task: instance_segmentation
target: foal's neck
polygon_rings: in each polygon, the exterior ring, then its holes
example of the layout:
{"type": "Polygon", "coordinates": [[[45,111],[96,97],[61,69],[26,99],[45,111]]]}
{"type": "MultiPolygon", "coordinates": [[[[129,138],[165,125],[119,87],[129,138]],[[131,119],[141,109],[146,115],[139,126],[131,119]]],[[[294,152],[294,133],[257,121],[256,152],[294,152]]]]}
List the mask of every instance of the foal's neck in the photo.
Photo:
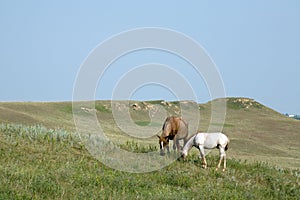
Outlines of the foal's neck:
{"type": "Polygon", "coordinates": [[[196,134],[190,138],[185,145],[183,149],[183,152],[187,152],[186,153],[193,147],[194,143],[194,138],[195,138],[197,134],[196,134]]]}

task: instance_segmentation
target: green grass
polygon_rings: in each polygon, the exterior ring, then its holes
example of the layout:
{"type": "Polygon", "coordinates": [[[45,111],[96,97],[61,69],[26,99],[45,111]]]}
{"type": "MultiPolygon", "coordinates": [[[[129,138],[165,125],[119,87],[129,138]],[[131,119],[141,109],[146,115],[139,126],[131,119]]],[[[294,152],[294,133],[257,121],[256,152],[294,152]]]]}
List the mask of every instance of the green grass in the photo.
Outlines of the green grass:
{"type": "MultiPolygon", "coordinates": [[[[300,139],[300,121],[289,118],[251,99],[243,98],[227,98],[227,111],[224,125],[217,123],[211,123],[211,117],[212,101],[205,104],[199,104],[200,119],[198,128],[188,119],[190,131],[190,135],[195,133],[196,130],[207,131],[210,125],[210,130],[223,128],[223,132],[227,134],[231,140],[230,146],[232,150],[229,155],[233,158],[251,161],[267,161],[272,164],[284,167],[300,169],[300,157],[299,153],[300,149],[299,143],[300,139]]],[[[37,124],[41,124],[49,129],[63,129],[71,132],[75,132],[76,128],[74,124],[72,102],[0,102],[0,123],[22,124],[30,126],[37,124]]],[[[120,105],[123,104],[117,112],[126,112],[125,106],[129,107],[130,117],[139,127],[152,128],[158,131],[152,135],[160,134],[163,121],[151,120],[149,111],[145,109],[146,105],[156,104],[160,105],[159,109],[165,109],[167,115],[175,114],[175,110],[179,110],[178,106],[179,102],[170,102],[164,106],[160,101],[155,101],[139,102],[133,101],[126,105],[126,101],[120,101],[114,102],[120,105]],[[133,110],[130,107],[134,102],[141,106],[141,110],[133,110]]],[[[132,140],[128,133],[124,133],[115,121],[114,117],[111,111],[112,101],[96,101],[95,106],[97,117],[107,137],[117,144],[132,140]]],[[[90,110],[83,110],[82,108],[93,110],[91,102],[78,102],[78,107],[73,111],[88,122],[91,115],[90,110]]],[[[153,137],[145,139],[134,139],[142,145],[157,145],[157,137],[153,137]]],[[[183,103],[187,113],[191,113],[195,112],[189,103],[183,103]]],[[[90,128],[89,123],[86,128],[90,128]]]]}
{"type": "Polygon", "coordinates": [[[140,126],[161,126],[161,123],[153,122],[152,123],[149,121],[135,121],[135,125],[136,124],[140,126]]]}
{"type": "MultiPolygon", "coordinates": [[[[264,162],[248,162],[232,158],[228,160],[227,172],[215,171],[214,168],[219,158],[211,153],[207,158],[209,169],[202,169],[197,151],[192,151],[186,161],[179,160],[164,168],[153,172],[136,174],[119,171],[107,167],[93,157],[89,153],[82,145],[76,134],[60,129],[48,129],[39,125],[29,126],[10,124],[1,124],[0,129],[0,163],[0,199],[298,199],[300,195],[300,171],[272,166],[264,162]]],[[[152,145],[145,145],[132,141],[126,141],[120,146],[124,149],[134,152],[142,152],[155,151],[159,154],[157,147],[152,145]]]]}
{"type": "Polygon", "coordinates": [[[95,109],[99,111],[99,112],[106,113],[111,113],[112,111],[103,105],[101,104],[96,104],[95,107],[95,109]]]}

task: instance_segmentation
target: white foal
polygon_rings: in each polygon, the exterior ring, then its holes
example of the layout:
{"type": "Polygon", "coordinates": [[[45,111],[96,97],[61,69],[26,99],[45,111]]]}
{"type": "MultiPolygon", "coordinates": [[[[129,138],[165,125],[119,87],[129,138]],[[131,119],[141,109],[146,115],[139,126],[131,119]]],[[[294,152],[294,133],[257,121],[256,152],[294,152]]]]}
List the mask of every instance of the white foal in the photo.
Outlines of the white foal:
{"type": "Polygon", "coordinates": [[[218,148],[219,150],[220,155],[220,159],[216,169],[217,170],[220,168],[222,160],[224,160],[223,172],[226,168],[226,154],[225,152],[228,148],[229,141],[228,137],[224,134],[219,132],[220,133],[198,133],[191,137],[187,142],[184,147],[182,151],[182,155],[183,159],[185,159],[188,153],[188,152],[193,146],[199,149],[200,153],[200,156],[202,160],[202,166],[203,168],[207,168],[207,163],[205,157],[205,149],[209,149],[218,148]]]}

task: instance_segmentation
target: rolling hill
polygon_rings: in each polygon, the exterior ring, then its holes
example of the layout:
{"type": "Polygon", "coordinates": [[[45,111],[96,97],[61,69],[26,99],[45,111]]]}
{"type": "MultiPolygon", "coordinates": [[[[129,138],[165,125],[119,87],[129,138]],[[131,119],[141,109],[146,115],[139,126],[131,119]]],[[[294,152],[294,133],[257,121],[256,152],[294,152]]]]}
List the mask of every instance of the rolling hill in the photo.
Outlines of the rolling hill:
{"type": "Polygon", "coordinates": [[[178,102],[150,101],[143,102],[133,101],[129,102],[123,101],[114,101],[113,104],[109,101],[96,101],[94,108],[85,102],[81,102],[81,105],[72,110],[72,102],[0,102],[0,123],[9,124],[17,124],[30,125],[39,124],[49,128],[60,128],[70,132],[76,132],[73,117],[73,111],[87,119],[91,115],[95,113],[105,133],[112,141],[120,145],[124,144],[130,140],[142,145],[157,145],[157,138],[154,136],[160,132],[148,133],[151,137],[144,139],[137,139],[123,132],[114,119],[113,108],[120,114],[129,110],[132,119],[138,127],[142,128],[147,127],[152,127],[156,130],[160,130],[164,120],[151,121],[150,116],[153,111],[159,112],[158,108],[166,111],[167,115],[181,115],[180,107],[185,106],[187,112],[195,112],[195,108],[199,111],[200,115],[199,124],[189,121],[191,129],[190,134],[193,134],[197,130],[206,131],[213,126],[212,130],[222,128],[224,133],[228,135],[231,141],[228,153],[228,157],[240,160],[267,162],[281,167],[296,168],[300,169],[300,147],[299,143],[300,139],[300,121],[289,118],[251,99],[245,98],[229,98],[225,99],[219,99],[203,104],[198,105],[193,102],[187,101],[178,102]],[[224,124],[211,123],[212,108],[212,104],[217,101],[225,101],[227,105],[226,116],[224,124]]]}
{"type": "MultiPolygon", "coordinates": [[[[299,159],[299,130],[300,122],[282,115],[251,99],[243,98],[228,98],[215,100],[204,104],[198,104],[188,101],[175,102],[155,101],[140,102],[134,101],[96,101],[95,106],[89,102],[76,102],[72,110],[72,102],[20,102],[0,103],[0,199],[299,199],[300,192],[299,159]],[[229,136],[231,140],[227,156],[227,168],[225,172],[214,170],[218,159],[217,151],[212,151],[207,157],[208,169],[202,169],[197,149],[193,149],[189,154],[186,161],[176,160],[176,156],[172,153],[168,156],[159,156],[156,134],[160,134],[164,115],[182,115],[189,120],[190,135],[197,130],[216,130],[221,129],[229,136]],[[97,143],[92,134],[98,134],[99,129],[93,130],[94,120],[100,123],[106,137],[119,148],[129,152],[134,152],[133,157],[147,153],[155,159],[143,160],[137,165],[133,162],[129,162],[127,156],[120,156],[126,161],[119,165],[122,169],[118,170],[109,166],[95,157],[84,143],[86,138],[97,143]],[[132,173],[124,170],[127,165],[135,169],[141,167],[145,169],[163,161],[173,160],[168,165],[141,173],[132,173]],[[225,122],[220,124],[223,112],[219,113],[215,106],[225,101],[227,106],[225,122]],[[194,114],[199,112],[201,118],[194,118],[194,114]],[[82,135],[85,131],[89,137],[82,135]],[[131,121],[126,121],[128,117],[131,121]]],[[[119,154],[113,154],[109,159],[119,161],[119,154]]]]}

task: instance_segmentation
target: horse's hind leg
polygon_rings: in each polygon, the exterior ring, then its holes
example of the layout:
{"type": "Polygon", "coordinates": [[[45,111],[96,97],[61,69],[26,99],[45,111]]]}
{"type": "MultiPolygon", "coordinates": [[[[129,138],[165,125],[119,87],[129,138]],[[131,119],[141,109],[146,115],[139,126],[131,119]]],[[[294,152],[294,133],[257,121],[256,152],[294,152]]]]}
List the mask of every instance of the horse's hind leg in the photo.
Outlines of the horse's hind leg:
{"type": "Polygon", "coordinates": [[[220,155],[220,159],[216,169],[217,171],[220,167],[222,162],[223,159],[224,161],[223,171],[227,170],[226,169],[226,154],[224,148],[220,147],[219,146],[220,155]]]}
{"type": "Polygon", "coordinates": [[[226,169],[226,153],[223,158],[224,159],[223,163],[224,161],[223,171],[227,170],[226,169]]]}

